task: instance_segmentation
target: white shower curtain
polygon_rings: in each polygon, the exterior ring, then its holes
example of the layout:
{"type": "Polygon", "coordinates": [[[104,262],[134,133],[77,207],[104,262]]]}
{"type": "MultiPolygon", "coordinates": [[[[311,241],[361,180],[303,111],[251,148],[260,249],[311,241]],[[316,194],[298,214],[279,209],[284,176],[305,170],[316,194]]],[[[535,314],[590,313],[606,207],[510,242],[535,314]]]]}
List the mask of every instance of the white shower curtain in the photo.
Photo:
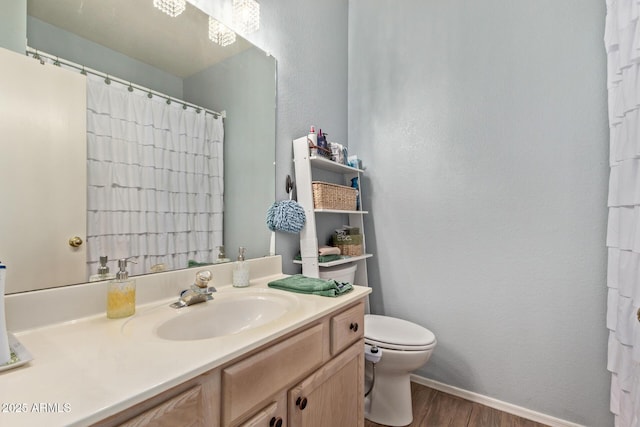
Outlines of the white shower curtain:
{"type": "MultiPolygon", "coordinates": [[[[148,273],[153,266],[163,264],[166,269],[186,268],[189,261],[212,262],[217,255],[217,247],[222,245],[223,197],[223,119],[176,102],[168,103],[163,99],[115,82],[106,85],[104,78],[88,75],[87,95],[88,207],[87,237],[89,273],[97,272],[99,256],[106,255],[111,260],[127,257],[135,257],[138,264],[130,264],[130,274],[148,273]]],[[[116,271],[117,264],[110,263],[111,272],[116,271]]]]}
{"type": "Polygon", "coordinates": [[[608,368],[611,372],[611,384],[610,407],[615,416],[615,427],[640,427],[640,323],[637,318],[640,305],[640,28],[638,21],[640,13],[640,0],[607,0],[607,12],[605,34],[605,43],[608,67],[609,117],[610,129],[610,161],[609,210],[607,241],[608,251],[608,295],[607,326],[609,330],[608,359],[608,368]]]}

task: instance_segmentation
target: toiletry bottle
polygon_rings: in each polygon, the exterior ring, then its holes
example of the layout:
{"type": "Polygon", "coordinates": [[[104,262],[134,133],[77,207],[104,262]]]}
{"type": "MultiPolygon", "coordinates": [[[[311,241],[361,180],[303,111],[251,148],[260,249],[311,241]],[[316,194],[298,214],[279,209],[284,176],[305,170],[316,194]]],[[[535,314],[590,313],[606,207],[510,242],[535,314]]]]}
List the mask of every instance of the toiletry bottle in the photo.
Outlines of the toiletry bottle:
{"type": "Polygon", "coordinates": [[[358,177],[355,177],[351,179],[351,187],[356,189],[356,210],[360,210],[360,201],[359,186],[359,182],[358,177]]]}
{"type": "Polygon", "coordinates": [[[321,129],[319,129],[317,137],[318,153],[320,155],[324,157],[329,157],[328,143],[327,142],[326,135],[328,134],[323,134],[321,129]]]}
{"type": "Polygon", "coordinates": [[[97,274],[91,275],[89,278],[89,282],[101,281],[115,279],[115,274],[109,273],[109,267],[107,266],[108,258],[107,256],[100,256],[99,260],[100,264],[97,270],[97,274]]]}
{"type": "Polygon", "coordinates": [[[107,298],[107,317],[112,319],[130,316],[135,313],[135,299],[136,288],[135,279],[130,279],[126,270],[127,266],[128,258],[123,258],[118,261],[119,270],[113,280],[108,283],[107,298]]]}
{"type": "Polygon", "coordinates": [[[219,246],[219,253],[217,259],[215,260],[215,264],[223,263],[227,263],[231,261],[230,259],[226,257],[225,253],[224,246],[219,246]]]}
{"type": "Polygon", "coordinates": [[[233,287],[245,287],[249,286],[249,269],[248,265],[245,260],[245,248],[240,246],[238,257],[233,269],[233,287]]]}
{"type": "Polygon", "coordinates": [[[318,147],[318,142],[317,135],[315,131],[315,127],[313,125],[310,127],[310,131],[307,137],[307,142],[309,146],[310,150],[310,154],[313,156],[318,154],[317,145],[318,147]]]}
{"type": "Polygon", "coordinates": [[[5,296],[5,285],[6,267],[0,263],[0,298],[3,298],[0,302],[0,366],[7,364],[11,359],[11,351],[8,340],[8,333],[6,327],[5,308],[4,304],[5,296]]]}

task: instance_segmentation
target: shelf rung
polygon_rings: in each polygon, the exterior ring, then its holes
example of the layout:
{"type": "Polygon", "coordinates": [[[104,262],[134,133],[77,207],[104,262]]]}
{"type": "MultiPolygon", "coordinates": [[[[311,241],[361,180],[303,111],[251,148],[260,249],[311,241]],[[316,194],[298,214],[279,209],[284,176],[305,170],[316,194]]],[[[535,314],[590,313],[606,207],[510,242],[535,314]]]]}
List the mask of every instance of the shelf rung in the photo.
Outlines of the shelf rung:
{"type": "MultiPolygon", "coordinates": [[[[344,258],[329,262],[319,262],[318,265],[320,267],[330,267],[349,263],[372,257],[372,254],[364,254],[359,256],[347,256],[344,258]]],[[[298,264],[302,264],[302,260],[293,260],[293,263],[298,264]]]]}

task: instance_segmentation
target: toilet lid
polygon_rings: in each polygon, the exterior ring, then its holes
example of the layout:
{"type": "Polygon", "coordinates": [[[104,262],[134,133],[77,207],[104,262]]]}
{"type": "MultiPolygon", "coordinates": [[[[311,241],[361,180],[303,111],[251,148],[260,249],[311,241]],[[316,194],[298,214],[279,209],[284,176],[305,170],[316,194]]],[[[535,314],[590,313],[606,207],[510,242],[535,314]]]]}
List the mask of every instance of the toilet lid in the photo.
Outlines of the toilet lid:
{"type": "Polygon", "coordinates": [[[436,337],[430,330],[411,322],[393,317],[367,314],[365,317],[365,327],[364,331],[365,339],[376,342],[380,344],[389,344],[395,348],[402,347],[422,347],[431,345],[436,341],[436,337]]]}

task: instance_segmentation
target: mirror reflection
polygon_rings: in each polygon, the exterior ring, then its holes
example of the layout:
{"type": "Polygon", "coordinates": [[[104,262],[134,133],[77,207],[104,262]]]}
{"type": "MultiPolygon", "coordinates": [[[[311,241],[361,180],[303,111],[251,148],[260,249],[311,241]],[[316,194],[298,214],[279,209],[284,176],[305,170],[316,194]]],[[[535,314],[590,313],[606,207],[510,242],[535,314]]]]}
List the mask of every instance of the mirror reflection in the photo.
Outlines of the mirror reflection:
{"type": "MultiPolygon", "coordinates": [[[[247,247],[248,258],[268,255],[270,234],[264,225],[264,213],[274,199],[275,111],[275,60],[241,38],[225,49],[208,40],[208,17],[189,3],[184,13],[174,19],[153,8],[152,1],[99,0],[28,0],[27,34],[29,47],[63,62],[87,69],[86,105],[80,106],[77,121],[86,120],[84,163],[76,177],[71,177],[85,192],[85,205],[81,209],[76,201],[69,206],[47,198],[45,218],[84,217],[86,226],[70,230],[65,237],[51,237],[49,232],[58,225],[47,225],[44,231],[35,232],[37,219],[27,218],[28,240],[18,245],[14,242],[0,243],[0,259],[12,269],[7,282],[8,293],[85,282],[98,271],[99,257],[107,255],[111,260],[134,255],[139,263],[129,270],[135,275],[217,261],[219,246],[224,246],[227,258],[234,259],[239,246],[247,247]],[[65,264],[59,254],[82,254],[81,268],[65,264]],[[44,265],[44,258],[54,263],[41,274],[33,275],[33,268],[44,265]],[[78,236],[85,243],[73,249],[69,239],[78,236]],[[66,277],[62,274],[77,270],[76,276],[66,277]]],[[[24,87],[33,83],[14,76],[12,84],[24,87]]],[[[12,208],[12,220],[27,208],[12,208]]],[[[39,172],[38,182],[55,181],[39,172]]],[[[111,273],[115,273],[117,263],[109,262],[111,273]]],[[[80,71],[62,68],[66,72],[80,75],[80,71]]],[[[59,164],[51,174],[61,175],[59,164]]],[[[64,166],[76,165],[75,161],[66,160],[64,166]]],[[[15,220],[6,226],[17,229],[15,220]]],[[[55,68],[49,62],[42,67],[55,68]]]]}

